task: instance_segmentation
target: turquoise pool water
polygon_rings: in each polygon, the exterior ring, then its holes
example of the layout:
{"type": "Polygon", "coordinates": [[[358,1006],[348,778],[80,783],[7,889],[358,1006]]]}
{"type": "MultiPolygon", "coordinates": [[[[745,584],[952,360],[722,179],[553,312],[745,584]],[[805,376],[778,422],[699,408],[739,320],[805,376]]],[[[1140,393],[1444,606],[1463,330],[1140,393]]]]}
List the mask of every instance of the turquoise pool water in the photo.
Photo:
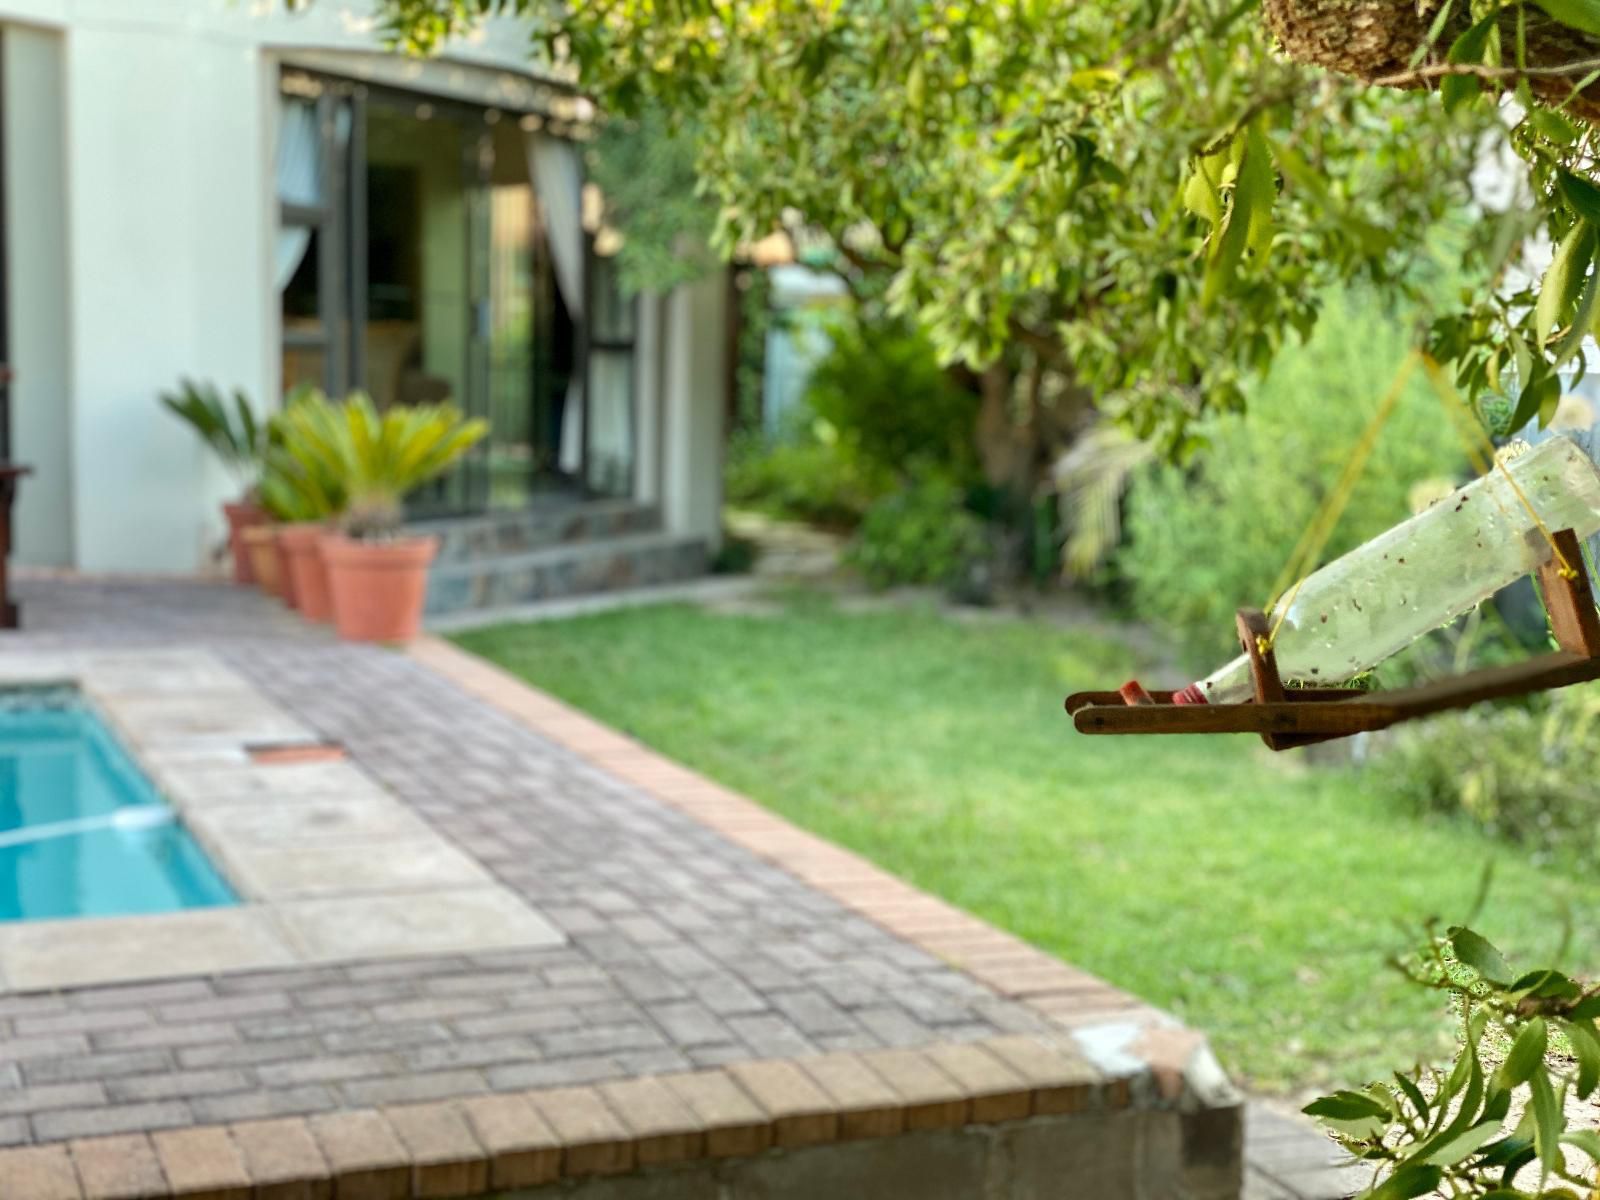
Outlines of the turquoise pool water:
{"type": "Polygon", "coordinates": [[[0,694],[0,920],[143,914],[236,904],[237,897],[159,794],[96,715],[69,689],[14,691],[0,694]]]}

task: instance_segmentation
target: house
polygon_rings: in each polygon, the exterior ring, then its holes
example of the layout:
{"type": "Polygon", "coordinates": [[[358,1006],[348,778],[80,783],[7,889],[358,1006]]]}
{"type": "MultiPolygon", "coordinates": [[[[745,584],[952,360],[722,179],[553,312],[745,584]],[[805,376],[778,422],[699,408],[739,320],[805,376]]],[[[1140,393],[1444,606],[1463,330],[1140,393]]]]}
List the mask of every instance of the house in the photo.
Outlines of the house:
{"type": "Polygon", "coordinates": [[[526,27],[500,19],[427,62],[387,52],[369,0],[320,0],[301,13],[276,0],[0,0],[0,173],[3,197],[0,362],[9,363],[9,457],[33,465],[13,520],[16,562],[97,572],[191,572],[206,569],[222,536],[220,505],[237,487],[155,400],[184,377],[242,389],[266,410],[294,383],[316,383],[335,395],[362,387],[383,407],[449,398],[491,424],[485,443],[445,481],[413,500],[412,519],[445,535],[428,602],[435,613],[698,573],[718,540],[726,366],[726,279],[712,276],[663,296],[624,297],[614,267],[621,234],[604,226],[604,201],[584,172],[594,112],[568,81],[533,64],[526,27]]]}

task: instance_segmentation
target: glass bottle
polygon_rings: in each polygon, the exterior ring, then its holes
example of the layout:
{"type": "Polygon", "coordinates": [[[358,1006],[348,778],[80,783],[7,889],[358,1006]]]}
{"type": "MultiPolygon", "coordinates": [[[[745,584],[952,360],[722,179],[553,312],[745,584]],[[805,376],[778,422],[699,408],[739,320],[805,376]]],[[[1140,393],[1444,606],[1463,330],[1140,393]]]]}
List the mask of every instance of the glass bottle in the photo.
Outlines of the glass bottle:
{"type": "MultiPolygon", "coordinates": [[[[1551,559],[1551,546],[1498,467],[1406,521],[1314,572],[1276,604],[1268,625],[1289,605],[1273,644],[1281,679],[1308,686],[1335,686],[1375,667],[1425,634],[1443,626],[1551,559]]],[[[1572,439],[1555,435],[1530,450],[1503,452],[1505,465],[1547,530],[1572,529],[1581,541],[1600,531],[1600,469],[1572,439]]],[[[1254,695],[1248,660],[1243,655],[1174,697],[1177,703],[1233,703],[1254,695]]]]}

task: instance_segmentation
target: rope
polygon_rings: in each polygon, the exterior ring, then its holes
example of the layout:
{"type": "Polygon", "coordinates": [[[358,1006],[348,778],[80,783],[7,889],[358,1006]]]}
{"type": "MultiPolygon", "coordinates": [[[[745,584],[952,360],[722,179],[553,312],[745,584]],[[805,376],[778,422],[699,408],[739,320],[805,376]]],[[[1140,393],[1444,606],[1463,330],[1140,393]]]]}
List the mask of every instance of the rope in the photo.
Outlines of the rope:
{"type": "Polygon", "coordinates": [[[1480,477],[1497,468],[1549,546],[1564,579],[1576,578],[1577,573],[1493,445],[1481,423],[1444,374],[1437,361],[1423,351],[1412,350],[1403,361],[1382,400],[1369,421],[1337,481],[1302,534],[1273,587],[1272,598],[1265,611],[1274,614],[1268,633],[1257,641],[1261,654],[1269,653],[1300,588],[1309,577],[1352,496],[1382,430],[1392,414],[1418,364],[1422,366],[1464,445],[1469,462],[1480,477]]]}
{"type": "Polygon", "coordinates": [[[1353,493],[1383,427],[1391,415],[1420,360],[1420,355],[1413,350],[1401,364],[1390,386],[1359,439],[1342,473],[1303,533],[1274,585],[1267,612],[1276,614],[1260,648],[1263,654],[1270,651],[1296,595],[1315,565],[1353,493]],[[1292,583],[1292,587],[1285,596],[1284,591],[1292,583]]]}
{"type": "Polygon", "coordinates": [[[1458,430],[1469,430],[1477,435],[1481,447],[1486,448],[1493,464],[1504,476],[1513,493],[1551,549],[1553,558],[1558,562],[1561,576],[1569,580],[1577,577],[1577,570],[1564,554],[1553,535],[1526,496],[1501,455],[1496,453],[1486,432],[1467,407],[1466,403],[1447,378],[1436,360],[1424,353],[1421,357],[1425,371],[1448,410],[1458,412],[1466,418],[1465,424],[1457,420],[1458,430]]]}

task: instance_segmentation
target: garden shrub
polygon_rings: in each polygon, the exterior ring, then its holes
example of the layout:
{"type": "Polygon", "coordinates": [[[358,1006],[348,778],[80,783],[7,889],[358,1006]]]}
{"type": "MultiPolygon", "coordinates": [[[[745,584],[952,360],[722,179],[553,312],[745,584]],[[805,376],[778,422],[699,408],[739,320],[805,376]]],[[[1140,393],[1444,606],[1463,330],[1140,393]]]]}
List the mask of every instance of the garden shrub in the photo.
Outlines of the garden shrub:
{"type": "Polygon", "coordinates": [[[986,554],[985,524],[966,507],[964,491],[945,479],[933,474],[918,480],[872,505],[845,556],[874,588],[903,584],[928,584],[955,587],[986,554]]]}
{"type": "MultiPolygon", "coordinates": [[[[1136,475],[1128,494],[1125,543],[1115,562],[1136,615],[1173,634],[1191,671],[1208,670],[1237,652],[1233,629],[1237,607],[1263,603],[1300,536],[1345,464],[1410,345],[1405,318],[1357,294],[1330,297],[1314,336],[1304,345],[1286,347],[1249,400],[1249,412],[1211,418],[1200,429],[1207,442],[1187,465],[1158,464],[1136,475]]],[[[1410,515],[1411,489],[1430,478],[1454,479],[1463,472],[1463,448],[1440,402],[1418,375],[1388,422],[1323,558],[1332,559],[1410,515]]]]}
{"type": "Polygon", "coordinates": [[[893,478],[870,470],[841,451],[836,437],[804,430],[773,439],[757,432],[738,435],[730,441],[725,470],[725,497],[730,504],[754,509],[776,516],[831,528],[854,529],[873,503],[893,487],[893,478]]]}
{"type": "Polygon", "coordinates": [[[815,365],[804,395],[808,409],[839,432],[841,453],[855,460],[863,470],[891,472],[906,478],[932,469],[962,484],[976,477],[975,431],[978,407],[977,395],[952,383],[926,339],[900,321],[880,316],[855,314],[830,324],[831,350],[815,365]]]}
{"type": "Polygon", "coordinates": [[[1495,836],[1526,846],[1541,855],[1573,856],[1590,864],[1600,861],[1600,795],[1594,783],[1600,776],[1600,739],[1595,736],[1600,718],[1600,688],[1592,685],[1566,689],[1519,704],[1479,708],[1441,716],[1397,730],[1386,738],[1384,748],[1362,769],[1365,783],[1417,812],[1463,816],[1495,836]]]}
{"type": "MultiPolygon", "coordinates": [[[[913,479],[936,475],[964,487],[977,472],[973,440],[977,399],[950,382],[926,341],[896,321],[852,315],[829,325],[832,347],[813,369],[800,414],[775,436],[753,431],[734,436],[730,444],[724,484],[729,502],[824,526],[849,529],[857,527],[872,506],[901,488],[914,488],[913,479]]],[[[913,498],[902,508],[916,512],[922,500],[913,498]]]]}

